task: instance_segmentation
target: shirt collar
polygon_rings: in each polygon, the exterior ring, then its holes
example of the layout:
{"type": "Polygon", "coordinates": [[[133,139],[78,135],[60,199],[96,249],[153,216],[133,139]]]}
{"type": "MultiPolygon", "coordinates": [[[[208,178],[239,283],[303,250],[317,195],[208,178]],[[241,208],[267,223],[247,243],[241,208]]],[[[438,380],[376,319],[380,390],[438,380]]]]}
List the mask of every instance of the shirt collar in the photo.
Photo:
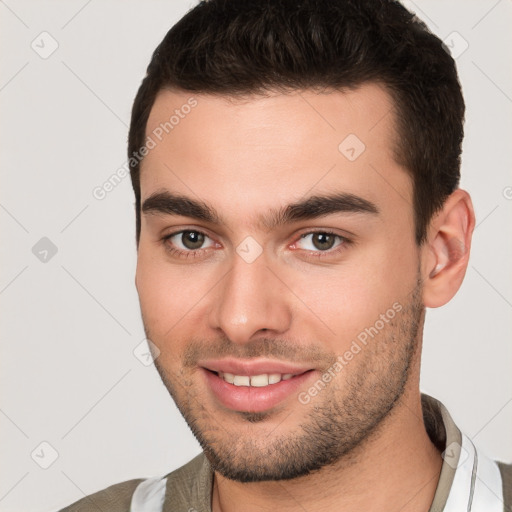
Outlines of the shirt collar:
{"type": "Polygon", "coordinates": [[[438,448],[442,450],[443,462],[437,489],[429,512],[502,512],[504,507],[503,502],[503,494],[501,473],[496,462],[491,460],[475,447],[471,439],[459,430],[444,405],[437,400],[423,393],[422,398],[422,405],[426,430],[432,441],[438,448]]]}
{"type": "MultiPolygon", "coordinates": [[[[441,402],[423,393],[421,398],[424,421],[427,432],[434,445],[442,452],[443,462],[437,487],[429,512],[503,512],[503,499],[501,475],[496,463],[477,450],[470,439],[459,430],[445,406],[441,402]]],[[[211,511],[211,500],[213,481],[213,469],[203,452],[186,466],[187,474],[180,476],[189,482],[190,502],[197,504],[197,510],[211,511]]],[[[166,507],[175,500],[174,494],[176,487],[168,480],[165,500],[164,511],[171,510],[166,507]]],[[[173,475],[169,475],[171,481],[173,475]]]]}

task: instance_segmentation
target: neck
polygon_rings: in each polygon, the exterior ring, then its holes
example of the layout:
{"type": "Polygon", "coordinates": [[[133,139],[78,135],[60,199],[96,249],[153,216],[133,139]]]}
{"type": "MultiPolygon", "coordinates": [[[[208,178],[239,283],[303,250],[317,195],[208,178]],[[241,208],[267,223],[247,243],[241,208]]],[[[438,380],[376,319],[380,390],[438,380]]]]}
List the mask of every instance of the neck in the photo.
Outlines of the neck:
{"type": "Polygon", "coordinates": [[[436,490],[442,463],[441,455],[430,440],[424,426],[419,388],[408,390],[390,413],[381,423],[376,431],[351,453],[333,465],[297,479],[267,482],[241,483],[228,480],[215,472],[212,500],[212,512],[233,512],[240,509],[240,503],[244,503],[244,511],[249,512],[266,510],[275,511],[278,505],[280,512],[300,509],[326,512],[333,511],[354,512],[362,510],[373,511],[428,512],[436,490]]]}

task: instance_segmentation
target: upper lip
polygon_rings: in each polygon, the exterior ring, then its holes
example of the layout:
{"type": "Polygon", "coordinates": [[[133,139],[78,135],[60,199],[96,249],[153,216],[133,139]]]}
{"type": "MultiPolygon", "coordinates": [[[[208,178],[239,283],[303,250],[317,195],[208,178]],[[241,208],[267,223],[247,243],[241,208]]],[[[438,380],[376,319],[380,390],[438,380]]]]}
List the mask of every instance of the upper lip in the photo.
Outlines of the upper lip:
{"type": "Polygon", "coordinates": [[[229,373],[241,376],[252,376],[264,374],[290,374],[297,375],[313,369],[309,366],[300,365],[273,359],[264,359],[260,358],[254,359],[225,358],[221,359],[212,359],[199,362],[199,366],[211,371],[219,373],[229,373]]]}

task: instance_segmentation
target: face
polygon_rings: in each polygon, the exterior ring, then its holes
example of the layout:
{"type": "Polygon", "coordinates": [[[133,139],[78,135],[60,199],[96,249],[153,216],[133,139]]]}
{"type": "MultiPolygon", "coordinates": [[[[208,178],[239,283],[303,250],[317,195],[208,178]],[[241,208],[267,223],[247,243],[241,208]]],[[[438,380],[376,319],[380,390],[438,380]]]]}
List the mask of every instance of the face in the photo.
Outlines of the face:
{"type": "Polygon", "coordinates": [[[146,133],[153,141],[141,167],[142,216],[136,280],[146,334],[159,351],[154,365],[216,471],[239,482],[294,478],[342,459],[369,438],[404,393],[416,358],[423,307],[418,276],[419,248],[415,245],[411,178],[394,160],[392,99],[380,86],[368,84],[353,91],[321,94],[307,91],[239,99],[166,91],[160,92],[150,114],[146,133]]]}

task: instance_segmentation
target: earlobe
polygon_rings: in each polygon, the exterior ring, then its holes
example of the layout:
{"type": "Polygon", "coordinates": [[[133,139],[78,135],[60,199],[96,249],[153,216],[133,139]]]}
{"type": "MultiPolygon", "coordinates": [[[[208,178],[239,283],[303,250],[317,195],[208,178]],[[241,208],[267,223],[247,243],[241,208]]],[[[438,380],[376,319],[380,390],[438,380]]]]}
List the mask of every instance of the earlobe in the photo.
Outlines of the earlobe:
{"type": "Polygon", "coordinates": [[[426,307],[439,307],[447,303],[455,294],[461,286],[468,265],[471,241],[475,221],[472,203],[469,194],[461,189],[457,189],[449,196],[441,210],[435,215],[430,224],[422,265],[423,283],[423,300],[426,307]]]}

